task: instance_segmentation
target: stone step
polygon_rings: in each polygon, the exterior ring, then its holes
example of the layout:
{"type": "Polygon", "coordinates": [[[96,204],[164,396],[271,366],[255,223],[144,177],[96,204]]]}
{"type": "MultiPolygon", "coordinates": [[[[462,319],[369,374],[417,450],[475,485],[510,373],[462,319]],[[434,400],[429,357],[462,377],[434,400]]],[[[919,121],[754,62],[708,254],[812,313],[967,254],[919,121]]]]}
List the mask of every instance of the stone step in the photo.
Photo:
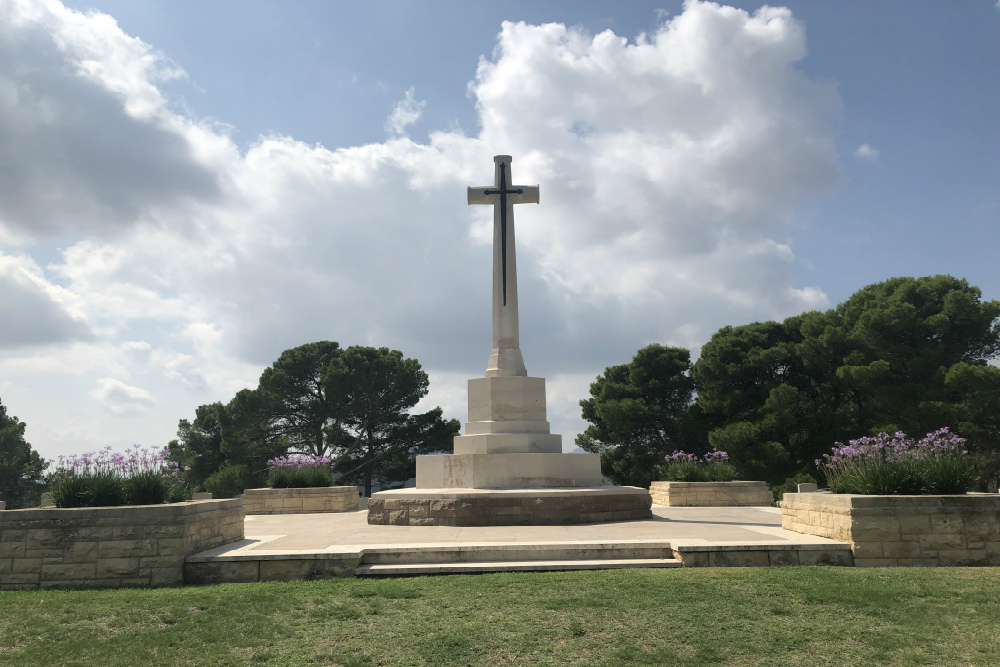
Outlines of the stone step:
{"type": "Polygon", "coordinates": [[[499,572],[554,571],[591,570],[634,568],[670,568],[683,566],[680,561],[672,558],[624,558],[618,559],[568,560],[551,560],[454,562],[432,563],[363,564],[355,569],[356,576],[373,577],[387,577],[444,574],[464,574],[499,572]]]}
{"type": "Polygon", "coordinates": [[[464,544],[432,544],[365,548],[362,563],[366,565],[389,565],[394,564],[504,562],[547,561],[587,561],[636,559],[655,560],[674,557],[673,551],[669,542],[657,541],[632,541],[628,542],[551,542],[530,544],[521,542],[464,544]]]}

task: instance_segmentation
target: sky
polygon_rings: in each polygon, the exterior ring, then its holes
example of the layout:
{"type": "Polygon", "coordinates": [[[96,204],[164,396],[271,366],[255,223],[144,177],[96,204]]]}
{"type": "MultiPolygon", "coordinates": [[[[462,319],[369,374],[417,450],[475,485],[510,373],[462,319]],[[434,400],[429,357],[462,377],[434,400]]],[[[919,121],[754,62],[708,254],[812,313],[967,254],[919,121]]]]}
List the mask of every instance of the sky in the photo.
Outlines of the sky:
{"type": "Polygon", "coordinates": [[[392,348],[419,360],[430,377],[430,393],[416,408],[443,407],[446,416],[466,420],[466,380],[483,375],[490,350],[491,211],[466,205],[465,187],[491,182],[494,154],[511,154],[514,181],[541,186],[541,204],[516,207],[521,345],[528,373],[547,380],[549,419],[569,451],[584,424],[578,404],[596,376],[652,342],[698,350],[720,326],[775,319],[834,306],[864,286],[896,276],[956,275],[981,288],[985,299],[1000,299],[1000,4],[992,0],[759,4],[690,2],[296,2],[153,0],[0,0],[0,402],[27,424],[26,438],[47,459],[113,445],[163,446],[199,405],[232,399],[286,349],[317,340],[392,348]]]}

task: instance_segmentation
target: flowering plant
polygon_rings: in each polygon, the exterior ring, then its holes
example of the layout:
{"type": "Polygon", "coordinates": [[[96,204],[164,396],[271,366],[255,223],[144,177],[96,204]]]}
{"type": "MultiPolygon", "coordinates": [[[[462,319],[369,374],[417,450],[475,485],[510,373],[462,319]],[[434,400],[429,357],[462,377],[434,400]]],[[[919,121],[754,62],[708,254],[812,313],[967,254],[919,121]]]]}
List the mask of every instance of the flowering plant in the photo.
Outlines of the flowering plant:
{"type": "Polygon", "coordinates": [[[164,448],[145,448],[134,444],[123,453],[115,452],[108,446],[98,451],[70,456],[60,456],[49,478],[55,504],[59,507],[72,507],[155,504],[185,500],[189,493],[181,478],[181,469],[178,463],[166,459],[168,450],[164,448]]]}
{"type": "Polygon", "coordinates": [[[301,454],[292,454],[268,460],[267,464],[269,472],[268,483],[272,488],[288,488],[319,487],[332,486],[333,480],[330,457],[301,454]]]}
{"type": "Polygon", "coordinates": [[[665,457],[666,465],[662,468],[660,476],[665,480],[672,481],[699,482],[714,481],[718,482],[731,481],[737,478],[738,473],[735,467],[730,463],[728,454],[724,451],[714,450],[701,457],[679,450],[665,457]]]}
{"type": "Polygon", "coordinates": [[[945,427],[928,434],[918,441],[899,431],[892,435],[882,432],[875,436],[851,440],[846,446],[838,442],[831,453],[816,461],[817,466],[825,473],[831,490],[836,493],[878,494],[959,494],[968,491],[976,480],[976,470],[964,446],[966,441],[945,427]]]}

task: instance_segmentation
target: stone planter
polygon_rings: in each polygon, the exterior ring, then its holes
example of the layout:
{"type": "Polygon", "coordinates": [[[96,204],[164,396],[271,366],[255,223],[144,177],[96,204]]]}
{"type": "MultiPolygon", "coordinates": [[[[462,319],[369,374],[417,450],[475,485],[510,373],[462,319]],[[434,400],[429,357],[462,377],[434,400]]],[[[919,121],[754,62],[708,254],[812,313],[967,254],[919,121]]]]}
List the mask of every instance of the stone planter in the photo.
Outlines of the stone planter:
{"type": "Polygon", "coordinates": [[[974,494],[951,496],[874,496],[821,493],[786,493],[781,503],[782,527],[787,530],[826,537],[851,543],[856,566],[911,566],[1000,565],[1000,494],[974,494]]]}
{"type": "Polygon", "coordinates": [[[246,489],[241,497],[246,515],[267,514],[292,514],[345,512],[359,509],[359,494],[356,486],[339,486],[335,487],[289,488],[274,488],[246,489]]]}
{"type": "Polygon", "coordinates": [[[700,482],[684,482],[666,481],[652,483],[650,489],[653,503],[666,506],[772,506],[773,494],[763,481],[700,482]]]}
{"type": "Polygon", "coordinates": [[[240,500],[230,499],[158,505],[62,509],[53,508],[4,511],[0,516],[0,591],[45,588],[87,588],[173,586],[183,584],[184,560],[189,555],[244,538],[244,514],[240,500]]]}

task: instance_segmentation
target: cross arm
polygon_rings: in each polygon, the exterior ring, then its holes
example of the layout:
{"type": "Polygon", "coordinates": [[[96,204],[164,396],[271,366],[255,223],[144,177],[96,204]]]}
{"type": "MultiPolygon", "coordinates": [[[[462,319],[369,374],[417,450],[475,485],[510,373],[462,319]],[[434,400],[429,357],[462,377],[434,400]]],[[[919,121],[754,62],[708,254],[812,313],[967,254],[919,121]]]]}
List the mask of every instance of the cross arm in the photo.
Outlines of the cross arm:
{"type": "Polygon", "coordinates": [[[486,186],[484,187],[468,187],[467,189],[468,205],[479,204],[493,204],[495,195],[488,195],[484,192],[491,189],[495,186],[486,186]]]}
{"type": "Polygon", "coordinates": [[[529,186],[525,186],[515,186],[511,189],[519,189],[523,190],[523,194],[516,194],[508,195],[514,204],[539,203],[539,185],[529,186]]]}
{"type": "MultiPolygon", "coordinates": [[[[496,200],[497,194],[486,194],[487,192],[497,190],[496,186],[485,186],[481,187],[467,187],[467,200],[469,205],[478,204],[496,204],[496,200]]],[[[522,194],[512,193],[507,195],[513,204],[532,203],[539,203],[539,185],[529,186],[518,185],[520,186],[511,186],[509,190],[522,190],[522,194]]]]}

